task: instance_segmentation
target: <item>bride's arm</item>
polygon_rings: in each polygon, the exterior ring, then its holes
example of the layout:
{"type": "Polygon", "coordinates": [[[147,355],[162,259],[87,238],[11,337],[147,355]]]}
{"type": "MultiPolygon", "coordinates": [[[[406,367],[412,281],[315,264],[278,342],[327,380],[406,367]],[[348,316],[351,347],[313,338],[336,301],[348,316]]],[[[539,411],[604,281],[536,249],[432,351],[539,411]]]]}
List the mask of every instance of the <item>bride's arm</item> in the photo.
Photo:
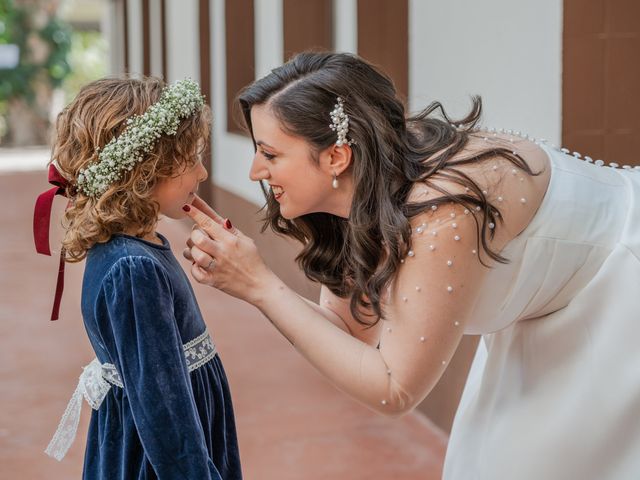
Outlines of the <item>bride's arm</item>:
{"type": "MultiPolygon", "coordinates": [[[[379,322],[375,325],[366,326],[356,321],[350,310],[350,297],[345,298],[341,298],[332,293],[324,284],[321,288],[320,296],[318,304],[302,297],[309,306],[317,312],[322,314],[325,318],[352,336],[370,345],[376,346],[379,341],[381,330],[381,323],[379,322]]],[[[364,317],[368,319],[373,317],[364,317]]]]}
{"type": "MultiPolygon", "coordinates": [[[[321,288],[319,305],[301,296],[311,308],[322,315],[326,319],[344,331],[368,344],[376,345],[379,339],[380,331],[380,324],[367,327],[357,322],[353,317],[350,310],[350,298],[341,298],[333,294],[324,284],[321,288]]],[[[218,225],[224,225],[224,219],[204,201],[196,195],[193,205],[218,225]]],[[[191,254],[191,249],[194,243],[189,239],[183,254],[188,260],[193,261],[191,254]]],[[[370,313],[366,311],[363,313],[370,313]]]]}
{"type": "MultiPolygon", "coordinates": [[[[192,237],[195,246],[192,253],[197,263],[192,269],[193,276],[202,283],[206,283],[256,305],[305,358],[342,390],[374,409],[388,415],[397,415],[409,411],[425,397],[437,382],[457,348],[486,271],[477,259],[475,223],[471,214],[466,214],[456,205],[416,217],[413,222],[413,249],[400,268],[386,301],[388,318],[380,322],[381,331],[379,349],[353,336],[327,320],[324,315],[300,297],[264,266],[251,239],[240,234],[236,237],[218,225],[201,225],[216,241],[196,231],[192,237]],[[197,267],[210,263],[210,254],[218,260],[212,273],[197,267]]],[[[207,221],[191,215],[197,221],[207,221]]]]}

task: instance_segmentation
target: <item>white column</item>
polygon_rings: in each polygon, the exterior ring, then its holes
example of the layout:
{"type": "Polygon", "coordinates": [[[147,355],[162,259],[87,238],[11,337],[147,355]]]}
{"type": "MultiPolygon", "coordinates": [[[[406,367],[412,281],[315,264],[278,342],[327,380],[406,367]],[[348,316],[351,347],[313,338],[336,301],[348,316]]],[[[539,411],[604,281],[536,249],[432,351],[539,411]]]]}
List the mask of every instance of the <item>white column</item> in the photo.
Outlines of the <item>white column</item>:
{"type": "Polygon", "coordinates": [[[103,9],[103,14],[101,18],[100,25],[101,33],[107,41],[108,68],[107,70],[108,74],[113,75],[119,74],[123,69],[123,46],[124,32],[122,19],[123,19],[119,3],[114,1],[104,2],[103,9]]]}
{"type": "Polygon", "coordinates": [[[128,28],[129,54],[129,72],[138,74],[142,74],[143,70],[143,43],[142,20],[142,5],[141,0],[130,0],[127,2],[128,6],[127,18],[128,20],[127,30],[128,28]]]}
{"type": "Polygon", "coordinates": [[[199,80],[199,39],[198,16],[198,2],[194,0],[167,0],[166,4],[167,30],[167,41],[168,81],[173,82],[188,77],[199,80]]]}
{"type": "Polygon", "coordinates": [[[162,26],[161,5],[159,1],[149,1],[149,18],[150,30],[150,53],[151,57],[150,61],[151,71],[151,75],[161,77],[163,72],[162,71],[162,26]]]}
{"type": "Polygon", "coordinates": [[[282,0],[254,0],[255,16],[255,41],[256,63],[256,78],[259,78],[267,74],[270,70],[283,63],[283,9],[282,0]]]}
{"type": "Polygon", "coordinates": [[[357,36],[358,32],[357,17],[357,0],[333,0],[333,14],[334,36],[334,47],[337,52],[346,52],[357,53],[357,36]]]}
{"type": "MultiPolygon", "coordinates": [[[[258,184],[249,180],[249,171],[253,156],[253,146],[251,141],[248,137],[226,132],[227,109],[226,78],[225,0],[214,0],[211,10],[212,16],[212,73],[214,117],[212,148],[214,161],[213,180],[216,185],[257,204],[264,204],[264,198],[258,184]]],[[[276,55],[282,55],[282,41],[279,47],[271,41],[270,47],[277,52],[264,52],[269,49],[266,44],[260,45],[256,40],[256,56],[263,59],[263,69],[267,71],[280,63],[275,62],[276,55]],[[258,46],[262,52],[258,54],[258,46]]],[[[264,0],[255,0],[256,5],[264,0]]],[[[256,7],[256,16],[260,13],[256,7]]]]}

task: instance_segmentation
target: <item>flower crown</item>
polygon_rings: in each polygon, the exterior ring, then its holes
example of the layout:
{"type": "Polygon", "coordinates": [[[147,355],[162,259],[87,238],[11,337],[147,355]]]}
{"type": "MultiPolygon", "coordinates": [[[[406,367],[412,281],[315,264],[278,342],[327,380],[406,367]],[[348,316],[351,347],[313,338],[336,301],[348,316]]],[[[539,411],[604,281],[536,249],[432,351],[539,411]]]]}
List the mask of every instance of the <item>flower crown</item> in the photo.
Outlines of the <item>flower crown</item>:
{"type": "Polygon", "coordinates": [[[77,179],[77,189],[88,196],[98,198],[114,183],[121,179],[123,172],[132,170],[136,164],[143,160],[145,154],[151,152],[157,139],[164,135],[175,135],[181,120],[190,116],[204,106],[204,100],[197,83],[189,79],[184,79],[164,88],[159,100],[148,108],[142,115],[137,115],[128,119],[126,128],[121,135],[112,139],[102,150],[96,149],[98,153],[98,161],[79,172],[77,179]]]}

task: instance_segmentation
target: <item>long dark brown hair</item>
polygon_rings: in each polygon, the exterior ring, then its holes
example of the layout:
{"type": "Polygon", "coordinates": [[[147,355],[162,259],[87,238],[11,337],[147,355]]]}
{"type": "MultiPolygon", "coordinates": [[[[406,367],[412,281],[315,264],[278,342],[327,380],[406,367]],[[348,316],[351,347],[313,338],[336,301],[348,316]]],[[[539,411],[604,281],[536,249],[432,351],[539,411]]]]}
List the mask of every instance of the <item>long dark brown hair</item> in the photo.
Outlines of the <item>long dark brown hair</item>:
{"type": "Polygon", "coordinates": [[[329,128],[330,116],[338,97],[344,98],[344,109],[349,117],[349,138],[356,142],[352,145],[354,195],[348,220],[326,213],[311,213],[289,220],[281,216],[278,203],[268,188],[261,184],[266,200],[263,231],[270,226],[276,233],[295,238],[304,245],[296,259],[308,278],[326,285],[334,294],[344,298],[351,295],[351,311],[357,322],[372,326],[384,316],[381,305],[381,293],[393,278],[411,245],[410,219],[434,206],[453,202],[474,211],[478,234],[478,247],[491,259],[503,263],[507,260],[491,249],[488,244],[495,234],[489,223],[498,225],[503,221],[499,210],[489,202],[479,185],[457,167],[501,156],[530,175],[536,175],[521,157],[510,150],[498,146],[460,158],[456,156],[466,145],[481,116],[482,105],[480,97],[472,97],[472,109],[464,119],[452,121],[439,102],[434,102],[417,115],[408,117],[390,78],[370,63],[353,54],[304,52],[247,87],[239,94],[238,99],[246,127],[253,136],[250,112],[253,106],[269,103],[271,111],[281,123],[284,130],[309,142],[313,157],[336,142],[336,133],[329,128]],[[418,203],[408,203],[409,194],[415,182],[422,182],[441,193],[441,197],[418,203]],[[451,194],[430,180],[437,173],[438,177],[467,188],[464,194],[451,194]],[[371,308],[376,318],[372,322],[363,320],[363,311],[360,307],[371,308]]]}

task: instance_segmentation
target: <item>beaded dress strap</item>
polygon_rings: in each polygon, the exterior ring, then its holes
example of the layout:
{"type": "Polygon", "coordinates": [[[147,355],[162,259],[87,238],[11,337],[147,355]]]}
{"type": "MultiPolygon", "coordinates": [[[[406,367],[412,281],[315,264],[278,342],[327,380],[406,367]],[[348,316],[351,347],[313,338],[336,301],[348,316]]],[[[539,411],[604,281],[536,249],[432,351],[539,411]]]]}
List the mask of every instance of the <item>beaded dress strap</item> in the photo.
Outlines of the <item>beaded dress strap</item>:
{"type": "MultiPolygon", "coordinates": [[[[114,364],[106,363],[102,365],[96,357],[90,364],[84,367],[77,386],[66,408],[55,434],[44,452],[59,461],[64,457],[75,439],[80,418],[83,396],[94,410],[98,409],[113,385],[123,388],[123,382],[114,364]]],[[[184,353],[189,373],[199,368],[215,357],[217,350],[207,330],[206,329],[202,334],[183,345],[184,353]]]]}
{"type": "MultiPolygon", "coordinates": [[[[488,127],[475,127],[472,132],[479,134],[484,141],[489,142],[495,140],[499,133],[511,136],[508,142],[513,142],[515,136],[532,142],[539,146],[546,145],[552,149],[596,165],[616,169],[621,168],[627,171],[640,172],[640,166],[624,165],[621,166],[617,163],[611,162],[606,166],[606,162],[600,159],[594,160],[588,156],[584,156],[580,153],[575,151],[571,153],[571,150],[551,144],[545,139],[538,139],[522,132],[509,129],[488,127]]],[[[461,125],[453,125],[460,130],[461,125]]],[[[516,154],[515,150],[513,153],[516,154]]]]}

